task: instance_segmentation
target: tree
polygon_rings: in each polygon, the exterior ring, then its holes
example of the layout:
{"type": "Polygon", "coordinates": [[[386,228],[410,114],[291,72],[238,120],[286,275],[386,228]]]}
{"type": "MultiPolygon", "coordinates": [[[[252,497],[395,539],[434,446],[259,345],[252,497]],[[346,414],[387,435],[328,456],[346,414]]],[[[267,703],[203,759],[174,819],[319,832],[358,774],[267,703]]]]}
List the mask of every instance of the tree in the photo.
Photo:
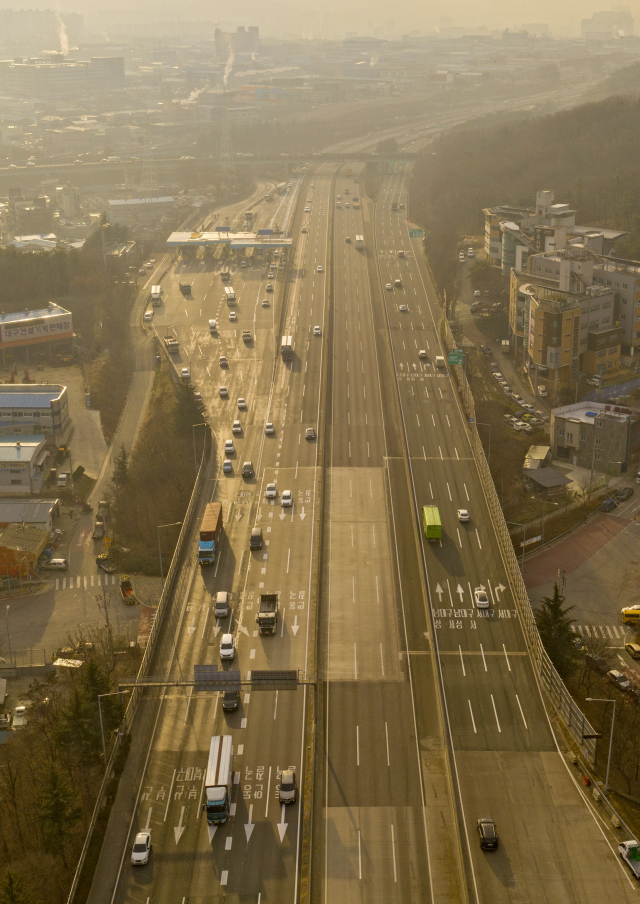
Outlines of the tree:
{"type": "Polygon", "coordinates": [[[611,652],[608,639],[602,636],[593,626],[586,625],[586,637],[584,641],[584,656],[582,662],[582,670],[579,682],[585,686],[587,696],[591,695],[591,689],[600,672],[607,670],[611,664],[611,652]]]}
{"type": "Polygon", "coordinates": [[[0,884],[0,904],[31,904],[32,898],[25,887],[23,881],[14,873],[10,870],[7,870],[0,884]]]}
{"type": "Polygon", "coordinates": [[[38,817],[43,835],[43,845],[45,852],[59,855],[66,866],[67,864],[64,849],[69,834],[80,819],[81,813],[77,805],[73,794],[64,776],[55,764],[51,762],[47,770],[40,794],[40,802],[38,812],[38,817]]]}
{"type": "Polygon", "coordinates": [[[553,597],[546,597],[541,600],[541,607],[535,614],[536,623],[544,646],[553,664],[563,679],[576,669],[580,657],[575,642],[576,636],[573,628],[574,620],[568,614],[573,610],[573,606],[565,607],[565,597],[561,594],[557,583],[555,583],[553,597]]]}

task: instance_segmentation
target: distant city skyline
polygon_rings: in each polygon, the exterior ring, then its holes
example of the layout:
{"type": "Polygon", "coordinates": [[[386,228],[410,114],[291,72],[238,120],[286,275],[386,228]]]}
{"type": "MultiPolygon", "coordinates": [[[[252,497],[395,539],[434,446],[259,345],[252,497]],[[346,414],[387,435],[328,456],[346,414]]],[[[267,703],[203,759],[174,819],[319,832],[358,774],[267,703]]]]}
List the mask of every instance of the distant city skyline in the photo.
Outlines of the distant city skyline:
{"type": "MultiPolygon", "coordinates": [[[[418,32],[424,34],[447,28],[467,27],[471,29],[486,27],[488,31],[522,27],[528,23],[547,24],[554,36],[580,36],[581,21],[596,12],[619,8],[628,9],[635,20],[640,21],[640,0],[623,3],[604,3],[599,0],[566,0],[561,5],[554,0],[539,0],[534,9],[526,0],[495,0],[485,4],[463,0],[432,0],[425,4],[410,0],[396,0],[392,6],[382,0],[356,0],[347,6],[337,0],[325,0],[320,4],[306,0],[273,0],[267,5],[257,0],[245,0],[239,12],[230,19],[228,5],[200,0],[187,0],[178,8],[167,0],[112,0],[59,0],[54,4],[42,1],[28,4],[37,9],[57,8],[62,12],[78,12],[85,17],[85,35],[123,35],[129,23],[141,24],[146,20],[156,25],[151,32],[157,36],[159,23],[212,23],[218,21],[221,28],[235,30],[237,25],[257,25],[264,37],[343,39],[348,32],[385,38],[418,32]]],[[[23,9],[25,4],[19,0],[3,3],[3,9],[23,9]]]]}

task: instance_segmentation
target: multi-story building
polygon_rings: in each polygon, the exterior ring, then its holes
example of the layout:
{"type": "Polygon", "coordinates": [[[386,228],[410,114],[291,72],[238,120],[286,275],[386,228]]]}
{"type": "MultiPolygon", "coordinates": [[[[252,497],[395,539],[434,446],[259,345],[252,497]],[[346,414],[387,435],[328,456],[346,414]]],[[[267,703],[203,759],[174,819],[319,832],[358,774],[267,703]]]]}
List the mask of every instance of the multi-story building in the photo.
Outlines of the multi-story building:
{"type": "Polygon", "coordinates": [[[636,463],[640,444],[640,411],[633,409],[596,402],[580,402],[551,410],[550,442],[554,458],[567,461],[574,465],[616,475],[627,470],[630,462],[636,463]]]}
{"type": "Polygon", "coordinates": [[[5,384],[0,391],[0,443],[15,442],[30,436],[43,434],[57,445],[64,443],[68,439],[72,425],[69,412],[67,387],[59,384],[30,384],[29,386],[17,384],[5,384]]]}

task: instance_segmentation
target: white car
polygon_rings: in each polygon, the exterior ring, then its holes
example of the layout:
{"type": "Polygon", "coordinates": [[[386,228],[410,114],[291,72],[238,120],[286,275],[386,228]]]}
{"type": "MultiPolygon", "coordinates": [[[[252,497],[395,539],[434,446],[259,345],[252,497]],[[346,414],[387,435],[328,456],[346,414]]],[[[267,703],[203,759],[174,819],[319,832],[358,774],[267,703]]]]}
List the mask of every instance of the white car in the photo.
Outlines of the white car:
{"type": "Polygon", "coordinates": [[[427,354],[426,350],[422,349],[420,350],[419,351],[419,358],[424,359],[428,358],[427,357],[427,354]]]}
{"type": "Polygon", "coordinates": [[[268,422],[265,426],[265,431],[266,435],[273,435],[275,434],[275,430],[274,426],[272,422],[268,422]]]}
{"type": "Polygon", "coordinates": [[[275,483],[271,483],[267,485],[265,493],[266,498],[277,498],[277,488],[275,483]]]}
{"type": "Polygon", "coordinates": [[[190,373],[188,368],[184,367],[181,369],[181,373],[180,375],[182,380],[186,382],[190,382],[190,373]]]}
{"type": "Polygon", "coordinates": [[[473,294],[474,294],[474,297],[480,298],[481,296],[481,291],[478,289],[476,289],[473,294]]]}
{"type": "Polygon", "coordinates": [[[146,832],[141,832],[136,835],[132,851],[131,860],[132,865],[136,866],[143,865],[147,865],[151,850],[151,846],[150,833],[146,832]]]}
{"type": "Polygon", "coordinates": [[[308,206],[306,207],[305,207],[304,211],[305,213],[309,213],[310,212],[310,208],[308,206]]]}
{"type": "Polygon", "coordinates": [[[284,490],[281,495],[281,506],[285,507],[289,507],[293,505],[292,491],[288,490],[284,490]]]}
{"type": "Polygon", "coordinates": [[[223,471],[224,473],[228,473],[232,472],[233,468],[232,462],[228,459],[224,459],[223,464],[223,471]]]}
{"type": "Polygon", "coordinates": [[[247,408],[246,400],[244,398],[240,397],[237,401],[237,405],[238,409],[242,410],[246,410],[247,408]]]}
{"type": "Polygon", "coordinates": [[[490,604],[489,599],[485,590],[480,588],[474,589],[474,595],[475,603],[477,608],[489,608],[490,604]]]}
{"type": "Polygon", "coordinates": [[[209,322],[209,330],[211,334],[215,333],[217,330],[217,321],[214,319],[210,319],[209,322]]]}
{"type": "Polygon", "coordinates": [[[464,262],[465,260],[465,256],[464,252],[460,252],[459,254],[459,258],[460,262],[464,262]]]}
{"type": "Polygon", "coordinates": [[[237,315],[235,311],[231,311],[229,314],[229,318],[230,322],[237,322],[237,315]]]}
{"type": "Polygon", "coordinates": [[[219,394],[221,398],[228,398],[228,390],[226,386],[219,386],[219,394]]]}
{"type": "Polygon", "coordinates": [[[492,376],[498,381],[499,381],[503,380],[503,376],[501,372],[497,371],[493,372],[492,376]]]}
{"type": "Polygon", "coordinates": [[[459,522],[466,523],[464,522],[469,522],[470,519],[468,511],[465,509],[460,509],[457,511],[457,515],[459,522]]]}
{"type": "Polygon", "coordinates": [[[403,312],[407,312],[408,310],[408,306],[405,304],[401,304],[399,307],[399,311],[403,312]]]}
{"type": "Polygon", "coordinates": [[[262,303],[262,307],[265,308],[269,307],[270,304],[268,299],[263,299],[262,303]]]}
{"type": "Polygon", "coordinates": [[[233,454],[235,451],[234,443],[232,439],[225,440],[224,448],[225,454],[233,454]]]}
{"type": "Polygon", "coordinates": [[[313,330],[313,334],[316,336],[320,336],[322,335],[320,326],[314,326],[313,330]]]}
{"type": "Polygon", "coordinates": [[[324,272],[322,264],[317,266],[317,271],[318,273],[322,273],[324,272]]]}
{"type": "Polygon", "coordinates": [[[153,264],[151,261],[147,261],[144,266],[148,270],[149,270],[153,268],[153,264]]]}
{"type": "Polygon", "coordinates": [[[529,403],[525,402],[521,404],[521,407],[527,411],[532,414],[536,411],[535,410],[534,406],[529,403]]]}
{"type": "Polygon", "coordinates": [[[144,315],[143,316],[143,321],[148,323],[152,322],[153,316],[153,312],[151,311],[145,311],[144,315]]]}
{"type": "Polygon", "coordinates": [[[241,434],[242,432],[242,426],[240,421],[235,419],[232,425],[232,432],[234,435],[241,434]]]}
{"type": "Polygon", "coordinates": [[[387,289],[385,290],[391,291],[392,289],[393,288],[391,283],[387,283],[385,287],[387,289]]]}
{"type": "Polygon", "coordinates": [[[220,648],[220,658],[223,660],[233,660],[235,657],[235,648],[234,639],[232,634],[223,634],[221,639],[220,648]]]}

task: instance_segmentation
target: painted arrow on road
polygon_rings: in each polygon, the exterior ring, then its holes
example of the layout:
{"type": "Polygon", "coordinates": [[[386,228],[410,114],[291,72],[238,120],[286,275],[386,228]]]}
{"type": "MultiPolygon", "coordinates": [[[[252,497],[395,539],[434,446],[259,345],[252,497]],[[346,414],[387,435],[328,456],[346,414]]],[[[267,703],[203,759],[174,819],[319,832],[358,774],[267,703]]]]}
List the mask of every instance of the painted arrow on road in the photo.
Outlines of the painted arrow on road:
{"type": "Polygon", "coordinates": [[[177,844],[185,830],[186,826],[183,825],[183,821],[185,809],[185,806],[182,806],[178,826],[174,827],[175,844],[177,844]]]}
{"type": "Polygon", "coordinates": [[[500,602],[500,599],[498,595],[498,592],[502,592],[507,589],[504,585],[500,584],[493,588],[496,595],[498,602],[500,602]]]}
{"type": "Polygon", "coordinates": [[[401,362],[399,366],[401,370],[402,372],[404,369],[404,364],[402,363],[401,362]]]}
{"type": "Polygon", "coordinates": [[[460,584],[457,585],[456,592],[460,598],[460,602],[462,603],[464,599],[464,591],[460,584]]]}
{"type": "Polygon", "coordinates": [[[414,363],[412,366],[415,372],[416,369],[417,371],[417,365],[414,363]]]}
{"type": "Polygon", "coordinates": [[[237,523],[243,516],[243,512],[239,511],[241,512],[236,513],[235,519],[237,523]]]}
{"type": "Polygon", "coordinates": [[[435,591],[439,598],[439,602],[441,603],[442,602],[442,598],[443,590],[439,583],[438,583],[436,587],[435,591]]]}
{"type": "Polygon", "coordinates": [[[214,636],[215,637],[217,637],[218,633],[220,632],[221,628],[219,625],[216,625],[213,630],[214,636]]]}
{"type": "Polygon", "coordinates": [[[249,636],[249,633],[247,628],[243,625],[239,625],[238,628],[238,630],[245,634],[247,636],[249,636]]]}
{"type": "Polygon", "coordinates": [[[187,630],[189,635],[191,636],[195,631],[195,626],[188,626],[187,630]]]}
{"type": "Polygon", "coordinates": [[[211,843],[215,834],[217,830],[217,826],[215,825],[208,825],[208,830],[209,842],[211,843]]]}
{"type": "Polygon", "coordinates": [[[252,815],[253,803],[249,807],[249,814],[248,823],[245,824],[244,829],[245,827],[246,839],[248,843],[252,833],[255,826],[252,822],[252,815]]]}
{"type": "Polygon", "coordinates": [[[304,519],[306,516],[304,511],[304,507],[302,507],[302,511],[300,515],[301,520],[305,520],[304,519]]]}
{"type": "Polygon", "coordinates": [[[296,614],[294,621],[294,624],[292,625],[291,630],[295,637],[298,631],[300,626],[297,623],[298,618],[296,614]]]}
{"type": "Polygon", "coordinates": [[[286,517],[285,513],[281,513],[279,516],[279,517],[281,521],[286,517]]]}
{"type": "Polygon", "coordinates": [[[285,809],[286,805],[282,803],[282,811],[281,820],[277,826],[281,844],[285,834],[288,827],[288,824],[284,822],[285,809]]]}

